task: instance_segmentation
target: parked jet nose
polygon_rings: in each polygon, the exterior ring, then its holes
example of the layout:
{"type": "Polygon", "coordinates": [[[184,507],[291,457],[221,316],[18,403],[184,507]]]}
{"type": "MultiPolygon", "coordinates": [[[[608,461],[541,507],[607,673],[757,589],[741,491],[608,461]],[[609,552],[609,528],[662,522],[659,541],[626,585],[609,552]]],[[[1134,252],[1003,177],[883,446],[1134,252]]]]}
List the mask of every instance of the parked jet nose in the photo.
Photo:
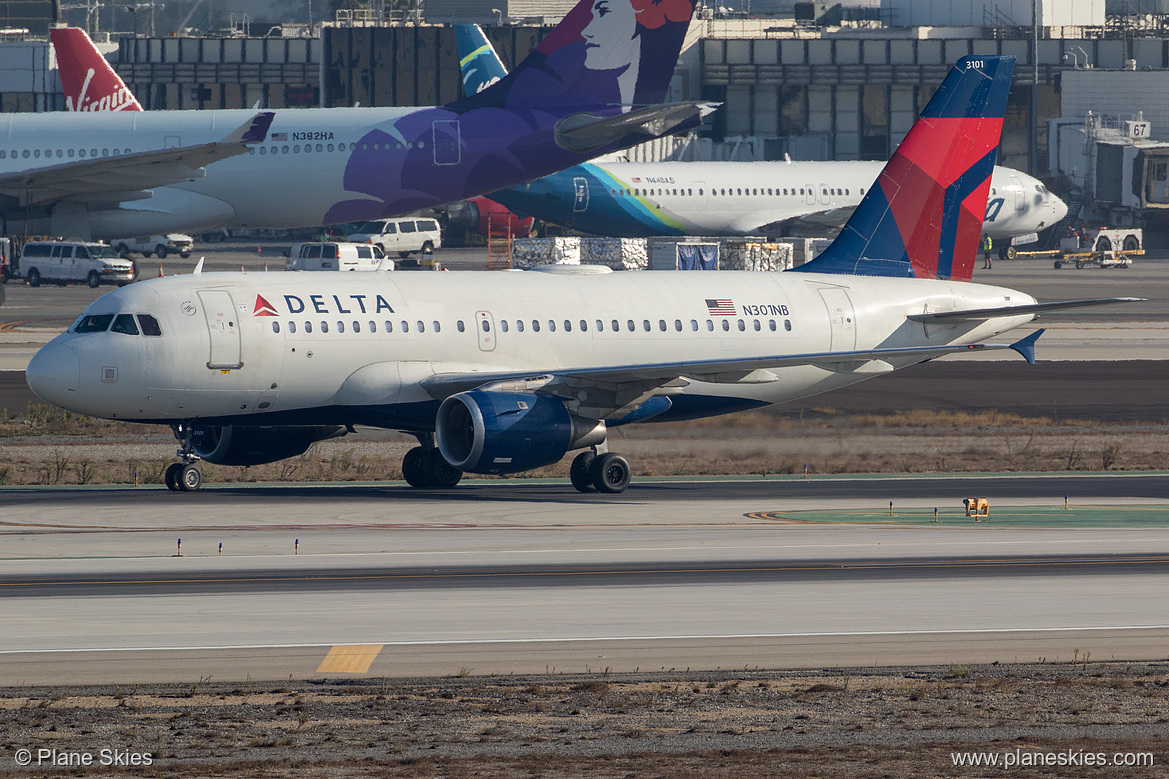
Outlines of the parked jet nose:
{"type": "Polygon", "coordinates": [[[80,359],[76,352],[68,345],[55,340],[44,346],[34,355],[27,368],[26,379],[28,385],[38,397],[51,404],[65,408],[75,407],[80,374],[80,359]]]}
{"type": "Polygon", "coordinates": [[[1051,207],[1054,215],[1050,224],[1058,224],[1065,218],[1068,212],[1068,206],[1062,199],[1055,195],[1051,195],[1051,207]]]}

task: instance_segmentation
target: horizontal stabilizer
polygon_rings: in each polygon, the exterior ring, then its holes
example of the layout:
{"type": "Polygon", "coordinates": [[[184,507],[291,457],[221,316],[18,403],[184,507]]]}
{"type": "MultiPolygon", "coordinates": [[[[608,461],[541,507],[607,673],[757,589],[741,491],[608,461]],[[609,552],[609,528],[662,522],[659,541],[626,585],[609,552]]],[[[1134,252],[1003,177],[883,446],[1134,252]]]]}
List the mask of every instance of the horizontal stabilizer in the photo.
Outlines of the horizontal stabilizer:
{"type": "Polygon", "coordinates": [[[578,113],[570,115],[557,122],[555,132],[557,145],[569,152],[585,153],[619,141],[630,133],[655,138],[673,132],[697,127],[705,116],[717,109],[719,104],[703,103],[678,103],[650,106],[634,110],[615,116],[603,117],[587,113],[578,113]]]}
{"type": "Polygon", "coordinates": [[[1118,303],[1141,302],[1143,298],[1117,297],[1118,298],[1084,299],[1025,305],[966,310],[937,312],[908,315],[909,320],[920,322],[945,322],[976,321],[1027,314],[1036,314],[1052,311],[1118,303]]]}

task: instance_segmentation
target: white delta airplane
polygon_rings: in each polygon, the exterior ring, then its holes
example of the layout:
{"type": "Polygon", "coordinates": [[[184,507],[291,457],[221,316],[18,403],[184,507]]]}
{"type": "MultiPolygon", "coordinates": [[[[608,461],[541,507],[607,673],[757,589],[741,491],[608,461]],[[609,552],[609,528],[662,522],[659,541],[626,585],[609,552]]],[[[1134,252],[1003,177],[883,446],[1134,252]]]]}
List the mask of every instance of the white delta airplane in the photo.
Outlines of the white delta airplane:
{"type": "Polygon", "coordinates": [[[803,398],[951,353],[1012,347],[1031,363],[1039,330],[1009,345],[985,340],[1034,320],[1038,312],[1131,299],[1121,298],[1040,303],[1018,291],[970,282],[1013,66],[1013,57],[979,57],[960,59],[832,246],[815,260],[791,272],[614,272],[604,267],[550,267],[524,272],[458,272],[439,274],[196,273],[144,281],[108,292],[33,357],[26,372],[29,385],[44,401],[90,416],[171,426],[181,446],[165,480],[172,490],[194,491],[203,483],[199,460],[232,465],[260,464],[298,455],[316,441],[343,435],[362,425],[407,431],[420,441],[401,463],[405,479],[416,488],[452,488],[464,473],[509,474],[550,464],[576,449],[570,480],[579,491],[622,492],[630,482],[630,464],[606,446],[608,428],[638,422],[710,416],[803,398]]]}
{"type": "MultiPolygon", "coordinates": [[[[492,193],[491,198],[515,212],[592,234],[628,237],[668,235],[751,235],[808,232],[840,227],[860,202],[885,165],[879,161],[786,161],[652,162],[648,163],[593,161],[505,190],[492,193]]],[[[982,229],[1004,257],[1012,256],[1012,245],[1036,242],[1040,231],[1062,222],[1068,211],[1066,204],[1037,179],[1017,170],[995,165],[982,229]]],[[[506,69],[478,25],[455,25],[464,91],[471,95],[506,77],[506,69]]]]}
{"type": "Polygon", "coordinates": [[[647,19],[629,7],[627,15],[638,32],[634,38],[594,19],[593,0],[583,0],[516,70],[515,76],[477,94],[443,107],[337,108],[298,109],[141,111],[129,91],[81,32],[54,35],[70,108],[68,113],[6,114],[0,117],[0,231],[59,235],[83,239],[107,239],[218,227],[300,227],[396,216],[513,185],[651,138],[699,125],[707,104],[662,104],[689,21],[689,0],[670,5],[672,18],[647,19]],[[633,73],[635,88],[623,88],[619,75],[633,73]],[[610,60],[625,61],[623,72],[611,70],[610,60]]]}

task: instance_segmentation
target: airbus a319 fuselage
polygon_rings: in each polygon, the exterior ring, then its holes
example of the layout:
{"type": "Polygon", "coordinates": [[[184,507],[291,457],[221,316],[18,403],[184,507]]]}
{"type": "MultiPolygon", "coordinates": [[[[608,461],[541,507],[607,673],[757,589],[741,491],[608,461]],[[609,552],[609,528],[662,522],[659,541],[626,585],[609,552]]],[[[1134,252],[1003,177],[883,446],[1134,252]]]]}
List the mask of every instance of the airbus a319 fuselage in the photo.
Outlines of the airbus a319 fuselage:
{"type": "MultiPolygon", "coordinates": [[[[89,332],[83,321],[53,343],[52,352],[60,376],[104,378],[81,389],[75,378],[50,390],[34,366],[35,387],[51,401],[92,416],[161,423],[189,417],[208,424],[366,424],[420,432],[432,431],[439,399],[427,392],[423,380],[448,374],[521,375],[539,365],[532,378],[601,365],[633,367],[648,363],[684,363],[715,354],[725,360],[975,343],[1033,319],[1032,314],[946,327],[907,322],[906,316],[934,311],[1034,303],[1029,296],[994,286],[932,280],[864,279],[863,283],[817,274],[690,273],[686,272],[620,273],[600,272],[454,273],[442,275],[439,295],[430,273],[266,274],[208,273],[151,280],[110,292],[87,310],[86,317],[149,315],[160,324],[156,336],[116,329],[89,332]]],[[[922,359],[908,355],[889,359],[888,365],[822,362],[759,373],[745,384],[739,381],[755,369],[717,368],[727,381],[695,379],[669,393],[673,405],[660,419],[702,415],[790,400],[848,384],[922,359]]],[[[572,398],[571,409],[591,418],[610,417],[621,407],[572,398]]]]}

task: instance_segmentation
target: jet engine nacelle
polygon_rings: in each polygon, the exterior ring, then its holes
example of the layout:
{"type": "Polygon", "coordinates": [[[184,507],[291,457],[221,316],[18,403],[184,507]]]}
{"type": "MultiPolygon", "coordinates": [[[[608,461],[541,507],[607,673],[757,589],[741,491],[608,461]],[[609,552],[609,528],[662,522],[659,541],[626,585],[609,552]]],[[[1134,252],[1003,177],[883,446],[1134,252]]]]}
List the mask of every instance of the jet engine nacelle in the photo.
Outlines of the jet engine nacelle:
{"type": "Polygon", "coordinates": [[[436,425],[437,441],[441,454],[448,463],[462,471],[475,473],[506,474],[524,471],[558,462],[568,450],[601,443],[605,438],[606,430],[603,422],[582,419],[571,414],[561,401],[553,397],[527,393],[511,393],[474,390],[448,397],[440,406],[436,425]]]}
{"type": "Polygon", "coordinates": [[[277,461],[302,454],[315,442],[345,435],[348,431],[342,426],[227,426],[197,426],[193,432],[193,452],[203,460],[216,464],[242,466],[257,465],[277,461]]]}

